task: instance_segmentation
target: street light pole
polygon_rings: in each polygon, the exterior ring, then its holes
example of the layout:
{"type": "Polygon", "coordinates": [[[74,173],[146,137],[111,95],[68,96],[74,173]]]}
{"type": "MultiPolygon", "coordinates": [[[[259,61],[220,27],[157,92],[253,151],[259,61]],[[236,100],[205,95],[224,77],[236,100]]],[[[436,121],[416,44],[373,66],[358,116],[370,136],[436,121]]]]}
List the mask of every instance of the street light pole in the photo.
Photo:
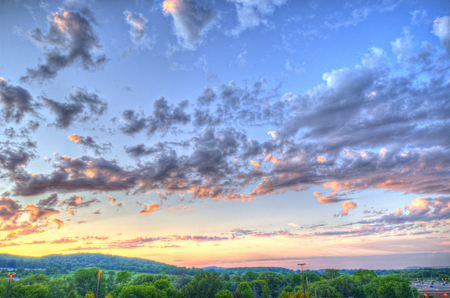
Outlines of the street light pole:
{"type": "Polygon", "coordinates": [[[306,263],[301,263],[303,264],[298,264],[298,266],[301,266],[302,270],[302,280],[303,288],[304,298],[306,298],[305,285],[304,278],[303,267],[304,265],[305,267],[306,263]]]}
{"type": "Polygon", "coordinates": [[[98,275],[98,280],[97,289],[97,293],[96,298],[100,297],[98,296],[99,290],[99,284],[102,271],[103,270],[99,270],[98,275]]]}
{"type": "Polygon", "coordinates": [[[9,293],[10,285],[12,278],[12,276],[16,274],[17,273],[12,272],[14,273],[10,273],[6,274],[9,276],[9,281],[8,285],[6,298],[9,298],[9,293]]]}

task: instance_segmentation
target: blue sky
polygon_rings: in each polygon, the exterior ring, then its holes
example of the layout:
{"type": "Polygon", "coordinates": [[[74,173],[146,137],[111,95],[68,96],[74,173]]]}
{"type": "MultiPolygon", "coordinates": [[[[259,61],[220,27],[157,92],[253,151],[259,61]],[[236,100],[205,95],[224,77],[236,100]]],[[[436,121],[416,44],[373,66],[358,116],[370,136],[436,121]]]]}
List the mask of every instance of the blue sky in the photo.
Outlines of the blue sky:
{"type": "Polygon", "coordinates": [[[147,258],[181,266],[278,266],[296,268],[297,260],[308,259],[309,268],[398,268],[420,265],[441,265],[449,259],[450,189],[449,105],[450,5],[445,1],[328,1],[248,0],[208,1],[180,0],[152,1],[2,1],[0,13],[0,117],[0,219],[0,252],[39,256],[54,253],[98,252],[147,258]],[[391,264],[395,254],[401,262],[391,264]]]}

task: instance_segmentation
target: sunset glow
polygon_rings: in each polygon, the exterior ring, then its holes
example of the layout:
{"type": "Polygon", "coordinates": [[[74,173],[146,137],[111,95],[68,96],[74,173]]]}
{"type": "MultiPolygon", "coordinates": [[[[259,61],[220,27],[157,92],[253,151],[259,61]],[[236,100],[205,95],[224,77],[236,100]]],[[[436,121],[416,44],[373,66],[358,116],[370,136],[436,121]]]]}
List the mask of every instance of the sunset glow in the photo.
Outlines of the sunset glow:
{"type": "Polygon", "coordinates": [[[217,266],[222,267],[268,266],[298,269],[297,263],[308,263],[307,269],[336,268],[404,268],[410,266],[446,266],[450,257],[450,137],[450,4],[444,1],[393,1],[353,2],[265,0],[196,1],[192,0],[84,2],[83,1],[8,2],[0,11],[1,48],[0,87],[0,253],[33,256],[55,254],[100,253],[147,259],[183,267],[217,266]]]}

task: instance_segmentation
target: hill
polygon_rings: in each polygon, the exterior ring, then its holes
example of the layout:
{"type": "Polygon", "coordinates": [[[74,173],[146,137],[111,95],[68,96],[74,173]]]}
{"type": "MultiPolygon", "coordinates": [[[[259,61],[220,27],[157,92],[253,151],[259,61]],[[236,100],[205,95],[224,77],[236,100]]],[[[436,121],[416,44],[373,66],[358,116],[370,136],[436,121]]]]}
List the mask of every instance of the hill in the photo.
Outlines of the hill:
{"type": "Polygon", "coordinates": [[[67,270],[75,270],[80,268],[93,267],[98,267],[104,270],[125,270],[137,272],[150,273],[177,274],[195,274],[195,268],[193,273],[187,271],[192,270],[184,267],[179,267],[157,262],[151,260],[136,258],[130,258],[118,256],[102,254],[83,254],[57,255],[50,255],[42,257],[32,257],[18,256],[6,254],[0,254],[0,268],[15,268],[38,269],[54,268],[59,272],[64,272],[67,270]]]}

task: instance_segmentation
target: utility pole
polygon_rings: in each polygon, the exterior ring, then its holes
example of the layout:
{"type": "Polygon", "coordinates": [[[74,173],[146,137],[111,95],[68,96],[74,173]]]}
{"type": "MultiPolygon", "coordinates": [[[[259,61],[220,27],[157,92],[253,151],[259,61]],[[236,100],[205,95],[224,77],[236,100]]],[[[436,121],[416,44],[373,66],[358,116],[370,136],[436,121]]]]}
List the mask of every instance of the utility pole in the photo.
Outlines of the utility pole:
{"type": "Polygon", "coordinates": [[[9,298],[9,293],[10,285],[12,278],[12,276],[16,274],[14,271],[13,273],[9,273],[7,274],[9,277],[9,281],[8,285],[6,298],[9,298]]]}
{"type": "Polygon", "coordinates": [[[99,284],[102,271],[103,270],[99,270],[98,275],[98,279],[97,290],[97,294],[96,298],[99,298],[98,294],[99,292],[99,284]]]}
{"type": "Polygon", "coordinates": [[[307,263],[301,263],[303,264],[298,264],[298,266],[301,266],[302,270],[302,280],[303,288],[304,298],[306,298],[305,285],[304,277],[303,266],[307,265],[305,264],[307,263]]]}

